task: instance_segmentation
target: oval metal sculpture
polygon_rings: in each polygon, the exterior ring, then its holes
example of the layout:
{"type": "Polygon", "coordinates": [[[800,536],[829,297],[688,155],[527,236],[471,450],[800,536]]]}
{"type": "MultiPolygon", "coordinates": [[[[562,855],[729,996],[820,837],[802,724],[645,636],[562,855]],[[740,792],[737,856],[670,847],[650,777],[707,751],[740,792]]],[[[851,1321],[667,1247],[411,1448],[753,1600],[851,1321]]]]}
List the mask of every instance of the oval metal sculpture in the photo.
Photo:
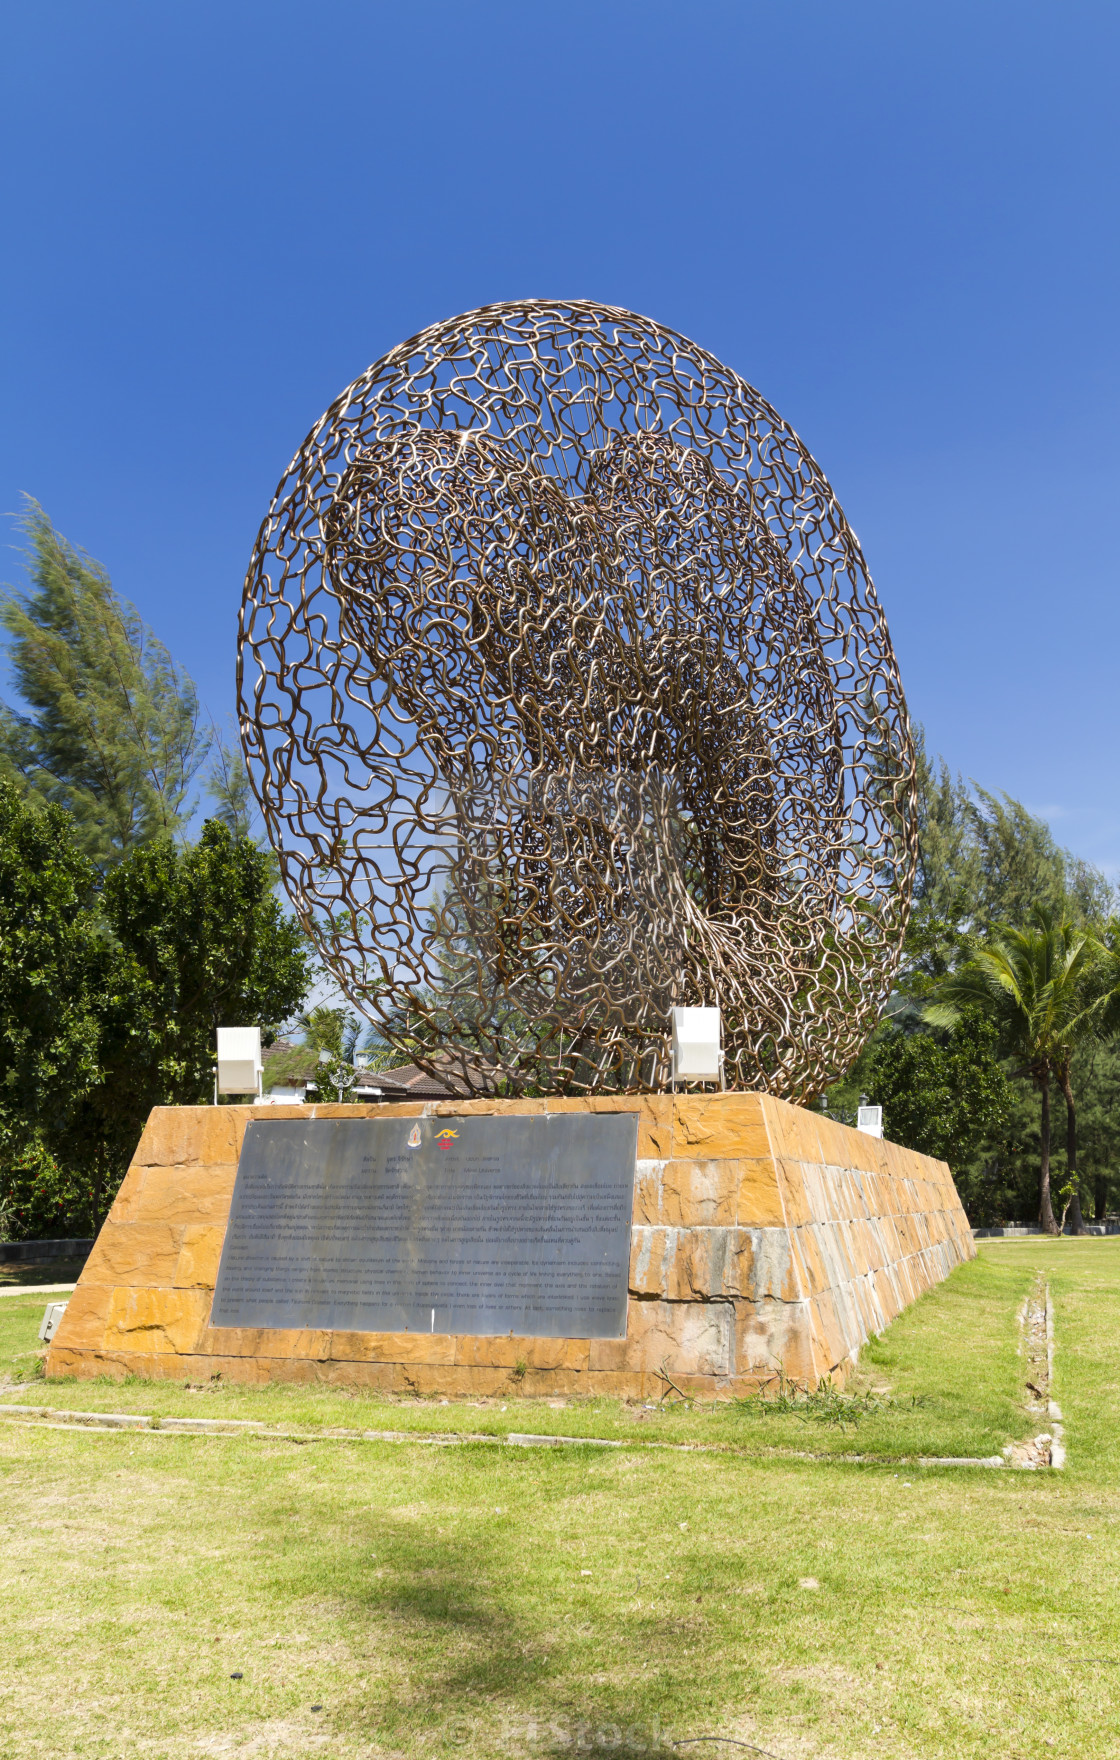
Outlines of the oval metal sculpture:
{"type": "Polygon", "coordinates": [[[530,300],[485,308],[431,327],[378,361],[334,402],[297,453],[264,521],[246,581],[238,672],[242,737],[254,788],[294,906],[340,986],[393,1052],[473,1093],[651,1091],[668,1085],[667,1017],[673,1003],[721,1007],[727,1083],[805,1100],[848,1067],[874,1022],[897,966],[916,857],[913,752],[895,658],[861,551],[823,475],[795,434],[753,388],[695,344],[643,317],[591,302],[530,300]]]}

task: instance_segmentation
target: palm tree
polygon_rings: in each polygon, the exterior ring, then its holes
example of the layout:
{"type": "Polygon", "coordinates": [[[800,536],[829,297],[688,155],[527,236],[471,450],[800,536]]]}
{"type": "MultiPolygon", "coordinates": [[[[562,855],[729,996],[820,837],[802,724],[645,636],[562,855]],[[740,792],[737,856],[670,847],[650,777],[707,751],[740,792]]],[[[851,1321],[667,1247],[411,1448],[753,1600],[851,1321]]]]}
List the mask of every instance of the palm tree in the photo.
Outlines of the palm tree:
{"type": "MultiPolygon", "coordinates": [[[[1098,998],[1096,1023],[1099,1035],[1103,1039],[1117,1037],[1120,1033],[1120,918],[1112,916],[1102,928],[1098,945],[1099,962],[1095,974],[1095,990],[1098,998]]],[[[1098,1175],[1096,1198],[1096,1214],[1098,1220],[1103,1220],[1105,1203],[1105,1182],[1102,1175],[1098,1175]]]]}
{"type": "MultiPolygon", "coordinates": [[[[1074,1193],[1074,1227],[1085,1232],[1076,1193],[1076,1119],[1070,1072],[1075,1047],[1099,1027],[1102,1011],[1101,999],[1090,992],[1089,979],[1101,956],[1100,944],[1087,931],[1076,929],[1041,906],[1034,907],[1034,926],[1022,930],[1004,927],[959,970],[945,980],[925,1012],[932,1025],[955,1025],[963,1006],[979,1007],[996,1024],[1007,1052],[1016,1057],[1039,1091],[1041,1100],[1041,1136],[1039,1224],[1046,1233],[1059,1233],[1050,1193],[1051,1081],[1056,1078],[1067,1104],[1067,1142],[1074,1193]]],[[[1118,1005],[1120,1009],[1120,973],[1118,969],[1118,1005]]]]}
{"type": "Polygon", "coordinates": [[[342,1006],[332,1007],[320,1004],[298,1017],[297,1024],[308,1047],[321,1053],[325,1051],[335,1060],[351,1062],[360,1024],[354,1015],[342,1006]]]}
{"type": "Polygon", "coordinates": [[[318,1052],[319,1065],[315,1085],[322,1096],[332,1087],[337,1091],[340,1105],[355,1081],[354,1055],[360,1027],[357,1017],[343,1006],[330,1006],[320,1004],[297,1017],[297,1025],[303,1034],[304,1044],[310,1049],[318,1052]]]}

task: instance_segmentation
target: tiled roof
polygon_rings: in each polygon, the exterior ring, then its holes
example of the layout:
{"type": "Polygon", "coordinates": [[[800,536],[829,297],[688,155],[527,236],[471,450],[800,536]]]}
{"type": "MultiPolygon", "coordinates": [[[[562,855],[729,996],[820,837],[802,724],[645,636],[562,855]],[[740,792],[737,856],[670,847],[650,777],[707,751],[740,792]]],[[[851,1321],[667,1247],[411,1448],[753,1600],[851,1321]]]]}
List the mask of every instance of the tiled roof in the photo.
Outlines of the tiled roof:
{"type": "Polygon", "coordinates": [[[467,1093],[465,1085],[449,1076],[437,1079],[413,1065],[404,1065],[392,1069],[366,1073],[365,1078],[359,1077],[360,1085],[396,1090],[402,1098],[434,1099],[459,1097],[467,1093]]]}

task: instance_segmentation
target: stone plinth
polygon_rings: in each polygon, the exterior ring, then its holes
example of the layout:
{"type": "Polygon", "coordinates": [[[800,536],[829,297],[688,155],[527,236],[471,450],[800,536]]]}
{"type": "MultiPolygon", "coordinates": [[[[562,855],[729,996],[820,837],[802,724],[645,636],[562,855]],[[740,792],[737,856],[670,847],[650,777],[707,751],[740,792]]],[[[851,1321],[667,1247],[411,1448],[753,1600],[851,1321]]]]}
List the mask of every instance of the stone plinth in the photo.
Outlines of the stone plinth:
{"type": "Polygon", "coordinates": [[[688,1392],[720,1397],[750,1391],[779,1368],[799,1382],[848,1371],[862,1343],[977,1249],[947,1166],[764,1095],[482,1101],[374,1106],[156,1108],[47,1355],[47,1376],[100,1374],[261,1382],[283,1379],[447,1395],[508,1393],[645,1396],[664,1392],[663,1371],[688,1392]],[[211,1328],[210,1311],[243,1132],[252,1117],[373,1117],[574,1111],[635,1111],[640,1119],[625,1340],[550,1339],[211,1328]]]}

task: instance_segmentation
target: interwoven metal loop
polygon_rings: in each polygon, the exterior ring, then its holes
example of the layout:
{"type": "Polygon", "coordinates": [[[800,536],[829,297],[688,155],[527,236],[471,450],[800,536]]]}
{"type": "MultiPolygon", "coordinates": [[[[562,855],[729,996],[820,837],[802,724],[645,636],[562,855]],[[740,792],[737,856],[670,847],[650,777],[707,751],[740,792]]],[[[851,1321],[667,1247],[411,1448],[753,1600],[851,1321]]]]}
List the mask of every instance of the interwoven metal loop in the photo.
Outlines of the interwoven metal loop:
{"type": "Polygon", "coordinates": [[[658,1089],[668,1083],[667,1012],[674,1002],[721,1006],[729,1083],[804,1100],[845,1070],[872,1026],[897,966],[916,856],[913,753],[897,667],[861,551],[816,463],[756,391],[695,345],[640,316],[588,302],[528,301],[486,308],[432,327],[377,362],[330,407],[295,457],[262,528],[246,581],[239,660],[240,722],[250,773],[293,905],[345,993],[400,1055],[479,1093],[658,1089]]]}

